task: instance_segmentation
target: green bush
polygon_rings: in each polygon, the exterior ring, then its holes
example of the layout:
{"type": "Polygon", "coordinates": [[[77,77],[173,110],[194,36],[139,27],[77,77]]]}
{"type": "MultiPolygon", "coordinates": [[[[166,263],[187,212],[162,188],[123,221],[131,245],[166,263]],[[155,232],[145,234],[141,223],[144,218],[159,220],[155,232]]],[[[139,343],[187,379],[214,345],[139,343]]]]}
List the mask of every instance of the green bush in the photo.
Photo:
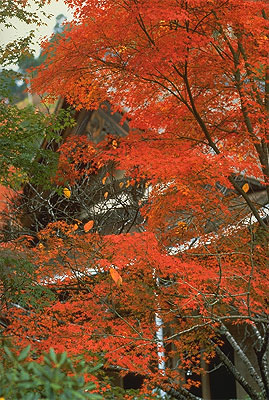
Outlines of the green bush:
{"type": "Polygon", "coordinates": [[[30,351],[30,346],[28,346],[17,355],[7,347],[4,347],[4,356],[0,364],[0,397],[4,397],[7,400],[17,400],[21,399],[26,400],[77,400],[82,399],[97,400],[103,397],[90,392],[95,388],[95,384],[91,382],[85,382],[84,374],[92,374],[100,368],[102,364],[96,366],[91,369],[83,360],[75,364],[68,357],[66,352],[58,354],[52,349],[44,355],[42,362],[32,361],[26,361],[30,351]]]}

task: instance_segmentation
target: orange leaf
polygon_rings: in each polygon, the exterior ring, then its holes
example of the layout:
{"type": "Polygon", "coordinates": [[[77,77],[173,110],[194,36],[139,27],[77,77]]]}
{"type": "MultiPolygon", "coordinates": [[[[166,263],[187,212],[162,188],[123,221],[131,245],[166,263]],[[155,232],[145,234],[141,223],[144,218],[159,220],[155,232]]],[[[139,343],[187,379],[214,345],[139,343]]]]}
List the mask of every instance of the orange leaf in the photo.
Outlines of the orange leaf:
{"type": "Polygon", "coordinates": [[[66,198],[70,198],[71,194],[71,191],[67,188],[66,187],[63,189],[63,193],[66,198]]]}
{"type": "Polygon", "coordinates": [[[108,196],[108,192],[105,192],[104,195],[105,200],[108,196]]]}
{"type": "Polygon", "coordinates": [[[119,287],[122,283],[122,278],[118,272],[113,268],[110,268],[109,271],[111,276],[113,280],[116,284],[119,287]]]}
{"type": "Polygon", "coordinates": [[[106,175],[102,180],[102,182],[104,185],[107,179],[106,175]]]}
{"type": "Polygon", "coordinates": [[[94,221],[92,220],[88,221],[84,226],[84,231],[86,232],[90,231],[94,224],[94,221]]]}
{"type": "Polygon", "coordinates": [[[246,183],[242,186],[242,190],[246,193],[247,193],[249,189],[249,185],[250,184],[246,183]]]}

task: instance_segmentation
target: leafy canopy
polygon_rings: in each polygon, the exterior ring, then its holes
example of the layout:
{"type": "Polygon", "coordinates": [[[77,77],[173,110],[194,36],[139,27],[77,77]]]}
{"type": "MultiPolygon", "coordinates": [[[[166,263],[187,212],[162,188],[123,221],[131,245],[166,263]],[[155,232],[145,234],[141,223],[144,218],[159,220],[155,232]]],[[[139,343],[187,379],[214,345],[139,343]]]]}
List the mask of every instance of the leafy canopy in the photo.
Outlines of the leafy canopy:
{"type": "MultiPolygon", "coordinates": [[[[82,353],[89,348],[94,352],[101,352],[105,358],[105,367],[139,373],[146,378],[141,392],[150,395],[153,388],[159,387],[176,398],[193,399],[192,388],[199,385],[194,377],[221,362],[251,398],[258,400],[268,398],[266,349],[268,324],[266,296],[266,279],[268,226],[259,209],[268,203],[269,174],[267,117],[269,92],[267,63],[268,45],[268,5],[265,1],[165,0],[131,1],[65,0],[76,12],[69,30],[56,40],[45,44],[46,62],[36,69],[38,73],[33,83],[33,91],[55,98],[60,95],[78,109],[97,108],[108,99],[114,111],[120,110],[130,122],[131,132],[127,138],[108,139],[96,146],[85,136],[67,141],[60,149],[60,167],[57,174],[63,176],[66,187],[63,192],[66,208],[73,215],[68,205],[80,190],[81,203],[72,203],[86,211],[87,222],[76,218],[72,224],[57,220],[38,233],[39,245],[26,252],[32,263],[38,266],[39,279],[47,282],[61,300],[52,302],[46,313],[27,315],[20,309],[13,309],[13,319],[8,332],[22,336],[27,325],[28,337],[22,340],[33,342],[37,336],[40,341],[34,346],[44,349],[65,347],[69,352],[82,353]],[[96,197],[110,208],[118,190],[128,189],[127,196],[140,186],[149,188],[137,203],[137,212],[141,217],[139,227],[124,216],[123,225],[130,223],[130,231],[123,235],[98,236],[98,213],[94,207],[96,197]],[[101,173],[107,162],[125,171],[125,177],[109,186],[110,176],[101,173]],[[247,379],[236,366],[233,358],[226,355],[223,345],[226,340],[252,376],[247,379]],[[93,174],[103,189],[86,202],[93,174]],[[254,349],[258,368],[247,355],[254,349]]],[[[129,204],[122,201],[122,208],[127,209],[129,204]]]]}

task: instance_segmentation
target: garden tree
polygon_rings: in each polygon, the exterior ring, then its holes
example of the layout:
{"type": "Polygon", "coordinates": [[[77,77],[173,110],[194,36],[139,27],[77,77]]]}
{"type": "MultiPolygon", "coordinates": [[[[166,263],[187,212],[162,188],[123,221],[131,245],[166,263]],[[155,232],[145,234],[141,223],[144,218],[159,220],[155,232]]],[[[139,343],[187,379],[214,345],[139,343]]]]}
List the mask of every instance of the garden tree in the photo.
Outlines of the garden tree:
{"type": "Polygon", "coordinates": [[[78,399],[101,400],[101,396],[90,392],[96,388],[93,382],[85,382],[83,374],[87,373],[93,375],[96,370],[101,367],[101,363],[96,367],[92,368],[80,360],[75,366],[70,358],[68,358],[66,353],[56,354],[52,348],[48,353],[43,355],[43,360],[27,361],[27,357],[29,357],[30,345],[17,354],[11,351],[8,347],[4,347],[5,353],[4,359],[0,364],[0,376],[1,382],[0,395],[7,400],[12,399],[36,400],[41,399],[57,399],[61,400],[78,399]]]}
{"type": "MultiPolygon", "coordinates": [[[[0,47],[0,62],[1,66],[0,81],[0,126],[1,180],[2,185],[18,188],[21,183],[30,179],[37,179],[35,183],[46,183],[49,179],[49,175],[55,168],[57,156],[48,150],[42,151],[40,144],[45,138],[48,142],[59,137],[59,127],[70,124],[71,120],[67,112],[63,112],[58,116],[45,114],[30,106],[20,110],[15,104],[18,100],[17,95],[21,95],[20,90],[16,84],[16,80],[25,78],[26,68],[39,65],[43,60],[41,56],[34,58],[32,48],[34,37],[33,29],[28,35],[14,40],[0,47]],[[30,162],[34,158],[44,160],[43,164],[30,162]],[[14,64],[19,66],[19,72],[10,69],[14,64]]],[[[18,21],[28,25],[33,24],[39,26],[43,24],[40,15],[46,16],[43,10],[46,1],[35,1],[35,10],[30,6],[28,0],[13,1],[3,0],[0,6],[0,22],[4,28],[16,27],[18,21]]],[[[60,33],[59,23],[57,19],[56,27],[60,33]]],[[[22,85],[22,89],[27,87],[22,85]]]]}
{"type": "MultiPolygon", "coordinates": [[[[39,149],[40,143],[45,137],[49,141],[58,139],[60,127],[70,119],[65,111],[60,117],[45,115],[30,106],[20,110],[15,104],[12,81],[20,76],[8,67],[19,60],[26,54],[30,54],[31,34],[27,37],[15,40],[0,49],[0,58],[2,69],[0,76],[0,149],[1,156],[0,167],[0,201],[1,223],[1,242],[12,238],[14,233],[16,237],[22,233],[18,231],[18,221],[11,218],[10,209],[10,202],[20,188],[21,184],[31,179],[37,184],[49,184],[50,175],[57,164],[57,156],[52,151],[39,149]],[[44,160],[41,164],[37,162],[37,158],[44,160]]],[[[53,294],[46,288],[38,284],[35,278],[35,268],[23,255],[9,250],[1,243],[0,258],[0,300],[1,318],[0,323],[1,333],[8,322],[3,311],[10,304],[19,304],[23,306],[30,304],[35,307],[42,307],[53,294]]],[[[16,24],[16,19],[28,23],[40,24],[40,20],[36,14],[25,9],[26,2],[6,1],[0,3],[0,22],[7,28],[16,24]]]]}
{"type": "MultiPolygon", "coordinates": [[[[38,279],[53,290],[59,300],[52,302],[44,314],[32,310],[12,309],[13,320],[7,333],[17,335],[21,342],[32,341],[37,349],[47,349],[51,346],[91,358],[90,351],[103,353],[108,368],[139,373],[145,377],[142,393],[146,396],[156,387],[179,399],[198,399],[193,387],[199,385],[194,378],[212,367],[216,359],[225,366],[252,400],[268,399],[268,366],[267,362],[268,320],[266,297],[266,264],[268,260],[268,225],[263,213],[268,209],[269,173],[267,124],[269,99],[267,56],[268,52],[268,4],[264,1],[167,0],[160,2],[155,0],[81,1],[65,0],[74,10],[74,20],[67,31],[53,43],[44,43],[46,59],[33,83],[33,91],[53,97],[62,95],[76,108],[96,108],[107,100],[130,121],[131,132],[125,139],[111,138],[95,146],[85,137],[80,137],[81,145],[74,146],[72,139],[59,150],[61,159],[57,180],[62,176],[62,193],[68,203],[77,192],[77,183],[84,180],[83,192],[87,194],[87,186],[107,162],[125,171],[125,179],[118,182],[118,188],[149,184],[148,194],[140,199],[140,212],[144,219],[136,234],[98,236],[98,221],[90,219],[86,225],[78,221],[55,221],[38,233],[39,244],[33,249],[21,241],[14,243],[37,268],[38,279]],[[227,352],[223,343],[228,343],[232,351],[227,352]]],[[[105,191],[103,197],[107,202],[112,198],[112,193],[105,191]]]]}
{"type": "MultiPolygon", "coordinates": [[[[16,79],[22,79],[22,70],[18,72],[14,71],[14,65],[21,64],[22,68],[25,64],[25,60],[34,59],[32,47],[34,40],[34,30],[31,30],[28,34],[21,37],[19,37],[0,46],[0,56],[1,76],[0,74],[1,91],[0,98],[4,97],[9,98],[11,93],[16,96],[23,96],[22,92],[16,84],[16,79]],[[2,86],[6,87],[9,86],[9,91],[3,91],[2,86]]],[[[36,0],[34,11],[29,1],[30,0],[21,0],[17,1],[9,0],[2,0],[0,6],[0,18],[1,30],[5,31],[5,29],[12,28],[16,28],[16,22],[24,23],[27,25],[33,24],[37,26],[44,24],[40,16],[48,17],[42,7],[48,2],[45,0],[36,0]]],[[[35,66],[39,64],[34,63],[28,66],[35,66]]],[[[26,87],[22,84],[22,91],[26,87]]]]}
{"type": "Polygon", "coordinates": [[[49,176],[57,166],[57,154],[50,150],[40,148],[40,145],[45,138],[48,142],[60,139],[60,132],[63,125],[68,126],[71,122],[71,118],[68,113],[63,111],[60,115],[47,115],[42,113],[38,110],[31,106],[20,109],[15,105],[2,101],[0,104],[0,115],[1,121],[0,125],[1,173],[1,183],[10,186],[14,188],[18,188],[20,183],[29,179],[36,183],[49,184],[49,176]],[[38,162],[42,156],[43,158],[43,163],[38,162]]]}
{"type": "MultiPolygon", "coordinates": [[[[69,112],[63,110],[56,116],[49,113],[45,114],[30,105],[24,108],[20,108],[16,105],[18,90],[16,80],[24,76],[26,67],[37,65],[42,61],[42,57],[35,59],[32,54],[31,46],[33,42],[33,30],[28,36],[21,39],[17,39],[0,48],[0,60],[2,68],[0,75],[0,144],[1,159],[0,163],[1,171],[0,175],[1,185],[1,214],[10,214],[9,209],[4,207],[5,197],[15,196],[13,191],[5,188],[19,189],[21,184],[31,180],[32,184],[46,186],[50,185],[50,177],[56,169],[58,156],[50,148],[42,149],[39,145],[45,140],[48,144],[52,141],[57,142],[60,138],[59,134],[63,126],[69,126],[72,122],[69,112]],[[12,64],[19,64],[19,73],[9,69],[12,64]]],[[[5,28],[16,26],[16,21],[40,25],[42,22],[36,12],[29,10],[27,1],[14,2],[9,0],[1,2],[0,8],[0,21],[5,28]]],[[[36,2],[36,7],[42,9],[45,1],[36,2]]],[[[11,220],[4,231],[5,236],[9,230],[11,220]]]]}
{"type": "MultiPolygon", "coordinates": [[[[2,88],[6,87],[5,88],[7,93],[11,94],[15,97],[17,101],[23,100],[27,95],[27,93],[23,92],[25,88],[23,90],[22,87],[18,85],[16,80],[17,76],[17,73],[13,73],[13,74],[9,71],[4,70],[0,72],[0,80],[2,88]]],[[[2,91],[1,95],[3,96],[3,88],[2,91]]]]}
{"type": "MultiPolygon", "coordinates": [[[[1,161],[0,186],[1,235],[0,258],[0,336],[2,352],[0,358],[0,399],[38,399],[42,398],[59,399],[101,399],[99,395],[92,393],[96,389],[96,385],[88,380],[92,377],[98,383],[98,378],[93,376],[94,370],[81,359],[73,362],[65,353],[57,354],[52,350],[38,359],[36,352],[31,360],[28,347],[19,353],[10,351],[13,342],[7,338],[3,338],[3,333],[9,324],[10,314],[5,312],[12,306],[21,307],[27,314],[30,307],[41,312],[42,308],[54,297],[53,292],[39,282],[35,273],[36,266],[31,263],[24,255],[13,248],[9,248],[3,241],[12,239],[12,231],[16,237],[22,233],[18,227],[18,221],[12,220],[10,210],[7,206],[8,198],[14,197],[21,184],[30,181],[37,186],[50,187],[50,177],[57,164],[57,154],[48,149],[40,150],[40,144],[44,139],[48,143],[59,140],[59,130],[70,124],[71,119],[68,112],[62,112],[58,115],[45,115],[31,106],[19,110],[16,104],[16,85],[14,80],[20,78],[20,74],[8,69],[10,65],[32,57],[30,48],[33,32],[27,37],[18,39],[0,48],[0,61],[3,68],[0,74],[0,142],[1,161]]],[[[40,24],[40,19],[35,13],[26,10],[27,1],[16,1],[2,0],[0,6],[0,21],[6,27],[15,26],[14,17],[29,24],[31,23],[40,24]]],[[[102,386],[108,386],[108,382],[102,373],[102,386]]],[[[41,0],[40,7],[46,2],[41,0]]]]}
{"type": "MultiPolygon", "coordinates": [[[[29,5],[29,0],[21,0],[17,1],[7,0],[2,0],[0,6],[0,22],[4,28],[15,27],[17,21],[23,22],[27,24],[34,24],[37,26],[44,24],[37,12],[38,9],[43,16],[46,16],[42,8],[47,1],[45,0],[35,0],[36,11],[33,11],[29,5]]],[[[5,68],[11,64],[16,64],[20,60],[22,55],[28,54],[32,54],[31,45],[33,42],[34,31],[32,29],[28,35],[14,40],[4,45],[0,46],[0,65],[5,68]]]]}
{"type": "MultiPolygon", "coordinates": [[[[23,59],[27,57],[31,57],[31,45],[33,42],[33,30],[27,36],[20,38],[1,46],[0,51],[0,62],[2,70],[0,76],[0,121],[1,175],[1,184],[8,185],[15,187],[26,178],[25,170],[30,168],[31,160],[39,149],[39,144],[44,135],[53,136],[53,130],[49,118],[30,107],[20,111],[14,104],[15,79],[20,79],[21,75],[10,69],[10,65],[19,63],[23,59]]],[[[33,23],[39,25],[42,23],[38,14],[26,8],[28,1],[22,1],[16,2],[8,0],[3,0],[0,6],[0,21],[4,28],[15,27],[17,21],[23,22],[27,24],[33,23]]],[[[42,3],[44,6],[44,1],[37,2],[36,6],[42,9],[42,3]]],[[[55,117],[53,117],[53,123],[55,123],[55,117]]]]}
{"type": "MultiPolygon", "coordinates": [[[[113,162],[102,162],[99,158],[103,153],[102,149],[90,144],[87,136],[71,136],[60,146],[58,169],[54,178],[50,183],[49,190],[43,186],[36,187],[32,181],[28,181],[17,202],[18,206],[13,207],[12,218],[23,222],[24,232],[35,237],[38,232],[46,227],[48,223],[60,220],[73,224],[80,224],[80,231],[82,222],[86,223],[89,220],[94,220],[94,230],[100,234],[125,233],[133,229],[136,224],[142,222],[143,218],[139,210],[144,196],[145,186],[144,180],[134,185],[135,181],[123,176],[123,171],[114,171],[113,162]],[[89,153],[96,159],[90,158],[89,153]]],[[[55,149],[59,148],[59,143],[52,142],[47,145],[55,149]]],[[[116,139],[111,139],[111,143],[116,143],[116,139]]]]}
{"type": "Polygon", "coordinates": [[[41,185],[44,191],[51,187],[51,177],[55,172],[57,168],[58,156],[50,147],[42,148],[41,143],[45,140],[48,144],[57,142],[61,139],[60,134],[62,128],[72,125],[72,118],[68,110],[62,110],[57,114],[45,114],[31,105],[21,108],[12,102],[14,99],[4,85],[0,91],[0,96],[3,95],[3,99],[0,103],[0,150],[1,154],[0,165],[1,171],[0,175],[1,211],[1,239],[9,240],[18,236],[18,221],[15,216],[13,217],[10,211],[10,202],[14,196],[17,197],[16,204],[17,211],[21,209],[22,203],[18,196],[22,184],[29,182],[29,185],[41,185]]]}
{"type": "MultiPolygon", "coordinates": [[[[41,314],[33,307],[12,309],[12,322],[7,333],[16,336],[20,343],[32,342],[37,351],[55,348],[59,351],[67,350],[71,354],[84,354],[85,360],[92,360],[92,352],[104,355],[106,368],[139,373],[145,377],[145,393],[158,386],[176,398],[194,398],[188,392],[192,385],[198,385],[193,376],[201,373],[207,364],[213,368],[215,355],[223,362],[252,399],[266,399],[266,376],[267,372],[266,349],[267,344],[266,289],[266,237],[253,225],[251,235],[245,227],[234,228],[230,234],[211,242],[206,238],[196,247],[174,256],[163,253],[153,234],[149,232],[123,235],[101,236],[88,232],[93,226],[93,220],[84,226],[86,233],[78,233],[78,226],[61,221],[50,226],[39,234],[40,244],[34,249],[23,249],[38,267],[39,281],[44,282],[60,300],[52,302],[41,314]],[[228,340],[237,357],[243,361],[251,376],[246,378],[233,362],[232,354],[226,354],[223,350],[223,342],[228,340]],[[163,341],[156,333],[159,329],[155,316],[162,320],[164,331],[163,341]],[[256,349],[257,363],[249,356],[249,349],[252,345],[256,349]],[[191,375],[185,380],[186,371],[191,375]],[[160,367],[165,360],[165,369],[160,367]]],[[[22,244],[17,242],[16,248],[22,244]]]]}

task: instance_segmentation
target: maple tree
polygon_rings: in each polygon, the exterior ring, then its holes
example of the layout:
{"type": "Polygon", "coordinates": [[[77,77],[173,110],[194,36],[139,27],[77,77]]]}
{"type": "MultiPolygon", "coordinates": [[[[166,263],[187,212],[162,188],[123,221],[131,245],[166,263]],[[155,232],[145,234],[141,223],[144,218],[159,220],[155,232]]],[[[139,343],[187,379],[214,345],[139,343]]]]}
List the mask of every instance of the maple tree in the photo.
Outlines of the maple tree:
{"type": "MultiPolygon", "coordinates": [[[[0,46],[0,61],[1,65],[0,80],[0,162],[1,166],[0,181],[1,240],[0,259],[0,335],[1,345],[0,368],[0,398],[30,400],[43,398],[58,399],[101,399],[101,396],[94,393],[95,385],[92,380],[96,381],[95,371],[99,369],[101,364],[93,366],[85,363],[82,359],[71,360],[66,353],[58,354],[51,348],[48,354],[43,354],[38,360],[35,352],[31,354],[29,345],[20,352],[3,332],[9,323],[10,314],[5,312],[10,306],[21,307],[32,307],[41,312],[43,306],[47,304],[53,297],[53,293],[47,288],[36,280],[35,271],[36,267],[27,260],[22,253],[20,254],[4,243],[12,238],[14,233],[16,237],[22,235],[18,230],[18,224],[16,220],[12,220],[11,209],[13,200],[22,195],[21,184],[41,185],[43,189],[50,187],[50,178],[57,164],[57,154],[49,149],[40,149],[40,143],[44,140],[48,144],[59,139],[59,132],[64,126],[71,126],[70,112],[62,111],[57,115],[44,114],[36,108],[30,105],[24,108],[17,104],[18,98],[14,95],[15,79],[22,79],[22,74],[8,68],[19,61],[20,67],[29,60],[32,66],[34,58],[30,47],[33,41],[33,30],[26,37],[17,38],[4,46],[0,46]]],[[[0,6],[0,22],[5,28],[14,27],[18,20],[25,23],[38,25],[42,24],[40,17],[35,11],[25,7],[30,3],[26,0],[20,1],[2,0],[0,6]]],[[[46,1],[43,0],[34,4],[42,8],[46,1]]],[[[108,379],[102,374],[103,386],[108,379]]]]}
{"type": "Polygon", "coordinates": [[[266,295],[266,269],[268,261],[268,224],[266,218],[269,188],[268,133],[269,86],[267,61],[268,51],[268,5],[265,1],[153,0],[83,1],[65,0],[74,11],[74,20],[67,31],[55,41],[44,43],[46,59],[33,83],[33,90],[51,97],[64,96],[75,108],[97,108],[108,100],[114,110],[124,112],[122,123],[127,117],[132,132],[125,138],[110,138],[96,146],[86,137],[72,138],[60,147],[59,168],[54,181],[61,186],[66,213],[37,226],[37,246],[33,249],[26,240],[13,243],[37,268],[37,280],[50,288],[57,295],[44,312],[40,314],[30,307],[27,316],[24,309],[12,309],[13,317],[8,332],[16,334],[21,342],[32,341],[39,351],[52,347],[92,359],[92,352],[101,354],[106,360],[105,367],[123,372],[138,373],[144,377],[143,396],[153,396],[152,390],[157,387],[175,399],[199,399],[196,375],[205,377],[216,360],[224,365],[251,399],[259,400],[268,398],[268,368],[267,364],[268,322],[266,295]],[[112,189],[125,190],[129,194],[142,187],[143,191],[137,200],[140,226],[135,219],[125,234],[98,235],[99,217],[93,218],[93,206],[85,201],[87,184],[99,179],[98,193],[107,204],[113,199],[112,189]],[[83,222],[72,215],[72,201],[88,206],[87,219],[83,222]],[[126,171],[123,179],[113,182],[113,175],[117,169],[126,171]],[[225,343],[229,345],[238,362],[225,350],[225,343]],[[246,375],[238,366],[239,361],[245,365],[246,375]],[[112,170],[105,171],[105,165],[113,165],[112,170]]]}

